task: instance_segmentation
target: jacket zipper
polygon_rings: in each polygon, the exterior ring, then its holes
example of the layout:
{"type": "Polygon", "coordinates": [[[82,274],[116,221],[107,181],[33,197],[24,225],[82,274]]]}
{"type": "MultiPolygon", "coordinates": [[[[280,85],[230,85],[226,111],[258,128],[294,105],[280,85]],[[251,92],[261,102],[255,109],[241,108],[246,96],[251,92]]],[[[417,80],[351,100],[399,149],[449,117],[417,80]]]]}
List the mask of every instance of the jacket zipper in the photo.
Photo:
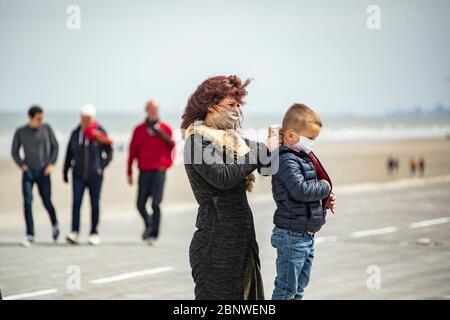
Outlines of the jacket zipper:
{"type": "MultiPolygon", "coordinates": [[[[333,188],[331,179],[321,163],[318,157],[313,153],[313,155],[316,159],[322,170],[325,174],[330,184],[330,192],[327,198],[324,199],[328,199],[332,193],[332,188],[333,188]]],[[[316,177],[318,175],[317,168],[315,168],[316,173],[316,177]]],[[[323,202],[322,206],[325,207],[325,203],[326,201],[323,202]]],[[[312,162],[312,159],[311,160],[312,162]]]]}
{"type": "MultiPolygon", "coordinates": [[[[330,181],[330,185],[331,189],[330,192],[331,194],[332,187],[332,183],[331,179],[321,163],[318,157],[314,154],[313,154],[316,159],[321,167],[321,168],[325,174],[328,179],[329,183],[330,181]]],[[[316,177],[317,175],[317,168],[316,170],[316,177]]]]}
{"type": "Polygon", "coordinates": [[[88,172],[89,154],[89,140],[84,137],[85,138],[84,145],[84,165],[83,170],[84,168],[83,177],[85,181],[88,180],[88,172]]]}

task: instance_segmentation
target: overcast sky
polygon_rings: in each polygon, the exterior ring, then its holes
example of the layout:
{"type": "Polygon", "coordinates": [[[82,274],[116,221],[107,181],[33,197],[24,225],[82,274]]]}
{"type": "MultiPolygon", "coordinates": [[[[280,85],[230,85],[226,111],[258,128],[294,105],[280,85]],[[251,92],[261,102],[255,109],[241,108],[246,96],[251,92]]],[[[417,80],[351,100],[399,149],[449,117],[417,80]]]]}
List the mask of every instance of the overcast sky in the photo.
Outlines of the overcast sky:
{"type": "Polygon", "coordinates": [[[249,89],[247,112],[269,112],[285,108],[293,102],[303,102],[324,113],[332,114],[359,113],[382,113],[396,108],[431,107],[437,103],[450,104],[450,0],[414,0],[274,1],[223,0],[187,1],[124,1],[0,0],[0,111],[24,111],[34,102],[42,104],[47,111],[76,112],[85,101],[92,102],[101,112],[140,113],[147,98],[156,98],[166,112],[181,113],[188,97],[203,80],[212,75],[235,74],[243,78],[255,78],[249,89]],[[77,4],[81,11],[81,30],[71,30],[66,27],[68,16],[66,10],[69,4],[77,4]],[[379,5],[381,12],[381,30],[369,30],[366,25],[368,5],[379,5]]]}

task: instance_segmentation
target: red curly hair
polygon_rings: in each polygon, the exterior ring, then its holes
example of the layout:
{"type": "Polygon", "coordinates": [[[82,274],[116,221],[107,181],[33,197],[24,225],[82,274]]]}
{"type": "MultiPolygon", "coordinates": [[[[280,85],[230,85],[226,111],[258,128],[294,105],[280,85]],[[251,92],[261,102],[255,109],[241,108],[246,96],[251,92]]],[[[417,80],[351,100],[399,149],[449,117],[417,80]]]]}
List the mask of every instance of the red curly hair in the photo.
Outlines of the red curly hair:
{"type": "Polygon", "coordinates": [[[246,87],[251,81],[251,79],[247,79],[243,84],[239,77],[233,75],[231,76],[219,76],[211,77],[204,81],[189,98],[182,117],[181,129],[185,129],[196,120],[201,120],[205,119],[209,107],[214,106],[227,97],[233,97],[238,103],[243,104],[243,99],[247,94],[246,87]]]}

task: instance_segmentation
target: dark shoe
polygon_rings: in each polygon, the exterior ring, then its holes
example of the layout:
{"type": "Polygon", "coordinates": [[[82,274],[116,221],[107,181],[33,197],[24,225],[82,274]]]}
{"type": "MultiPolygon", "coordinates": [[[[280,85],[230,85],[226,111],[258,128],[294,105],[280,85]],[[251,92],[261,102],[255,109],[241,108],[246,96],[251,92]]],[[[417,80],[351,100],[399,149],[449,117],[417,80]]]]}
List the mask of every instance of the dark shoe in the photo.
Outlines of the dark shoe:
{"type": "Polygon", "coordinates": [[[151,227],[149,226],[147,226],[144,231],[142,235],[142,240],[144,240],[144,241],[150,238],[151,231],[151,227]]]}
{"type": "Polygon", "coordinates": [[[52,228],[52,237],[55,242],[57,242],[58,239],[60,234],[59,226],[58,225],[54,225],[52,228]]]}

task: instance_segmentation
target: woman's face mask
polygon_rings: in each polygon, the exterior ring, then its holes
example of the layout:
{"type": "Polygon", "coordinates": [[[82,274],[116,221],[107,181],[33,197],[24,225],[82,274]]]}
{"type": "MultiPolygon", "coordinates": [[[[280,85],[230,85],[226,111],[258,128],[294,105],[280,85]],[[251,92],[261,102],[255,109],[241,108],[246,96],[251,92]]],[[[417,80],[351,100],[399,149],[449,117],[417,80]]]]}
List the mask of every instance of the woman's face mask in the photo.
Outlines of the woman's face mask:
{"type": "Polygon", "coordinates": [[[220,110],[218,115],[214,117],[213,118],[212,120],[217,128],[223,130],[231,129],[235,129],[236,127],[237,122],[239,121],[240,115],[239,111],[225,107],[220,110]]]}
{"type": "Polygon", "coordinates": [[[313,151],[313,147],[316,141],[303,136],[299,136],[299,141],[291,147],[293,147],[297,149],[302,150],[307,153],[309,153],[313,151]]]}

